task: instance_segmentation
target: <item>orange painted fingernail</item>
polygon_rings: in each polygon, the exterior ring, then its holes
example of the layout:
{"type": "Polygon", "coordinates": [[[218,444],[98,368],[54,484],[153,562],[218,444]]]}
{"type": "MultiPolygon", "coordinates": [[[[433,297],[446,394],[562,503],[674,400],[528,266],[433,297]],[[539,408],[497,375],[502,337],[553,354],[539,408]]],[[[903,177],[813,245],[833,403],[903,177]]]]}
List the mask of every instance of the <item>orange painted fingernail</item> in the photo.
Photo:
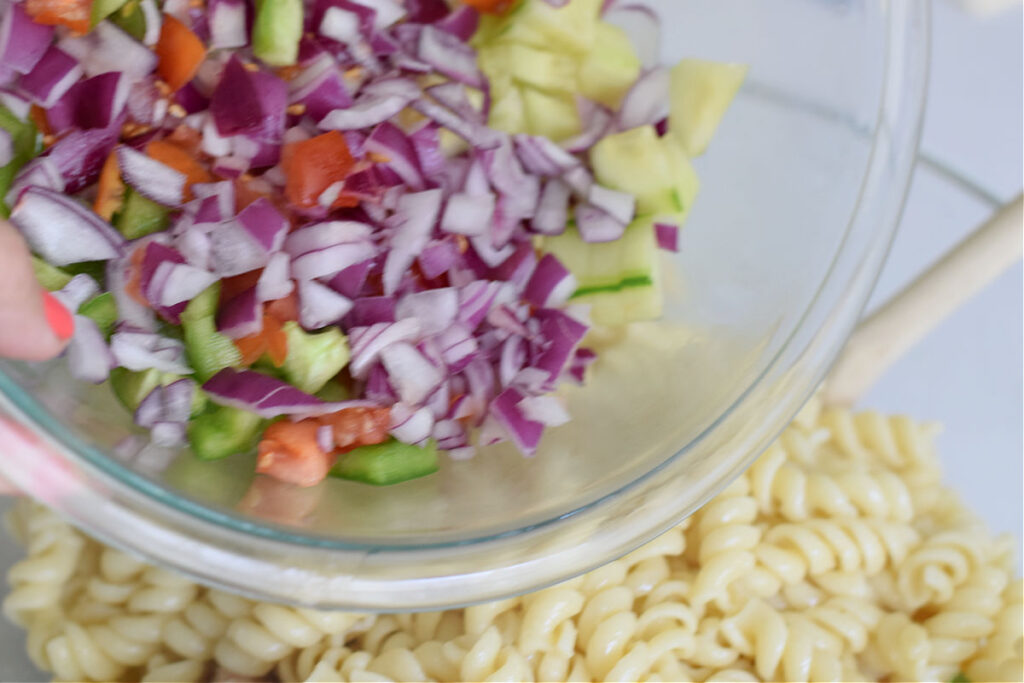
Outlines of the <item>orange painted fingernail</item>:
{"type": "Polygon", "coordinates": [[[74,320],[72,316],[65,306],[55,297],[49,292],[43,293],[45,315],[49,325],[53,331],[61,341],[65,341],[71,338],[74,332],[74,320]]]}

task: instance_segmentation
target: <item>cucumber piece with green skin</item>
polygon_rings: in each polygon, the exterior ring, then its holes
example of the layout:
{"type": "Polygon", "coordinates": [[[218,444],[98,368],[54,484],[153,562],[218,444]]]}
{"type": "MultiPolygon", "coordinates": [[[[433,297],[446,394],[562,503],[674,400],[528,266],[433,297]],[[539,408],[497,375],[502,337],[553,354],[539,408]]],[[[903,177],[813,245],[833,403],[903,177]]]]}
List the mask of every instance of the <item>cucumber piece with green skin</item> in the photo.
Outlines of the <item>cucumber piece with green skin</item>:
{"type": "Polygon", "coordinates": [[[570,302],[590,305],[592,322],[602,325],[616,325],[661,317],[662,303],[659,257],[652,219],[638,219],[628,227],[620,240],[604,243],[585,243],[574,226],[569,228],[562,235],[544,238],[542,249],[556,256],[577,280],[577,289],[570,302]]]}
{"type": "Polygon", "coordinates": [[[422,447],[403,443],[392,438],[382,443],[359,447],[343,455],[330,471],[330,476],[380,486],[390,485],[429,475],[437,471],[439,467],[436,442],[432,440],[422,447]]]}
{"type": "Polygon", "coordinates": [[[256,16],[252,30],[252,47],[254,55],[271,66],[288,66],[296,63],[300,41],[303,29],[303,0],[260,0],[257,4],[256,16]]]}
{"type": "Polygon", "coordinates": [[[113,217],[113,225],[129,240],[138,238],[164,230],[170,223],[170,213],[168,209],[152,201],[128,187],[125,193],[124,201],[122,206],[113,217]]]}
{"type": "Polygon", "coordinates": [[[42,286],[49,291],[56,291],[61,289],[69,283],[73,276],[67,273],[61,269],[50,264],[39,257],[32,255],[32,264],[35,276],[42,286]]]}
{"type": "MultiPolygon", "coordinates": [[[[22,167],[36,155],[38,148],[38,136],[36,128],[31,121],[22,121],[7,108],[0,104],[0,127],[11,135],[12,157],[7,164],[0,168],[0,198],[6,197],[15,176],[22,167]]],[[[9,216],[10,210],[5,201],[0,200],[0,213],[5,217],[9,216]]]]}
{"type": "Polygon", "coordinates": [[[241,354],[231,339],[217,331],[215,318],[219,302],[220,283],[216,283],[191,300],[181,315],[181,326],[186,353],[190,366],[195,369],[197,378],[200,382],[204,382],[221,370],[238,365],[241,361],[241,354]]]}
{"type": "Polygon", "coordinates": [[[117,321],[118,312],[114,296],[107,291],[89,299],[80,306],[78,313],[93,320],[104,336],[110,335],[117,321]]]}
{"type": "Polygon", "coordinates": [[[670,77],[670,105],[669,132],[680,144],[688,156],[695,157],[704,152],[725,113],[745,79],[748,69],[747,65],[713,62],[695,59],[683,59],[672,69],[670,77]]]}
{"type": "Polygon", "coordinates": [[[250,451],[255,447],[263,431],[265,421],[257,415],[241,409],[210,403],[202,412],[191,419],[187,428],[187,433],[194,455],[201,460],[215,460],[250,451]]]}
{"type": "MultiPolygon", "coordinates": [[[[166,386],[181,379],[178,375],[152,369],[141,371],[131,371],[124,368],[115,368],[111,372],[109,381],[111,388],[118,399],[128,410],[135,411],[142,400],[152,392],[157,386],[166,386]]],[[[196,391],[192,402],[191,415],[195,416],[203,412],[210,401],[202,391],[196,391]]]]}
{"type": "Polygon", "coordinates": [[[336,327],[314,334],[305,332],[296,322],[287,322],[282,326],[287,338],[287,355],[281,368],[282,374],[286,381],[297,388],[311,394],[315,393],[321,389],[345,367],[350,357],[349,347],[345,335],[336,327]]]}
{"type": "Polygon", "coordinates": [[[614,110],[618,109],[622,99],[639,77],[642,65],[627,34],[622,29],[601,20],[595,27],[597,48],[590,51],[580,63],[577,77],[581,94],[614,110]]]}
{"type": "Polygon", "coordinates": [[[99,23],[122,8],[128,0],[93,0],[90,12],[90,24],[94,27],[99,23]]]}

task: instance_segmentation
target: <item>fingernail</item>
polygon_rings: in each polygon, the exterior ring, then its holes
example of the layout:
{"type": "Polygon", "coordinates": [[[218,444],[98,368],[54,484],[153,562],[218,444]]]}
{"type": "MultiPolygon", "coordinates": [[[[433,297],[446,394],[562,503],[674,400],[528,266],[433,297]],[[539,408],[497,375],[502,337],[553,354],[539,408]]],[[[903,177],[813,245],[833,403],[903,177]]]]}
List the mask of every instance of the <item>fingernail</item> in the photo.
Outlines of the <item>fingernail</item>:
{"type": "Polygon", "coordinates": [[[71,338],[74,332],[74,320],[71,314],[60,301],[49,292],[43,294],[45,315],[49,325],[53,331],[61,341],[65,341],[71,338]]]}

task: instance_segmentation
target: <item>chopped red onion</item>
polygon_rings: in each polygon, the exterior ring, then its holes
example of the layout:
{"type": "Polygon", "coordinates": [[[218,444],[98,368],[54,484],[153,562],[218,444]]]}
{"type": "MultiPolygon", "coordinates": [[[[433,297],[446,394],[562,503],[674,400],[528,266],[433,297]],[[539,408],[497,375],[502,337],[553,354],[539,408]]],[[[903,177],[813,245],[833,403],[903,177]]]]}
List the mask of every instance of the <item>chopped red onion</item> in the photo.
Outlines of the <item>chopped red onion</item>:
{"type": "Polygon", "coordinates": [[[580,160],[547,138],[543,137],[521,134],[514,136],[515,147],[518,158],[527,171],[536,175],[553,176],[560,176],[581,164],[580,160]]]}
{"type": "Polygon", "coordinates": [[[288,220],[278,211],[270,201],[265,198],[261,197],[240,212],[237,217],[238,222],[266,252],[271,253],[278,251],[282,248],[289,226],[288,220]]]}
{"type": "Polygon", "coordinates": [[[355,221],[329,221],[306,226],[286,236],[283,250],[294,257],[342,244],[367,242],[372,236],[372,228],[367,224],[355,221]]]}
{"type": "Polygon", "coordinates": [[[336,109],[346,109],[352,105],[352,98],[334,58],[329,53],[323,53],[289,83],[290,93],[288,101],[305,105],[305,113],[319,123],[327,114],[336,109]]]}
{"type": "Polygon", "coordinates": [[[281,252],[272,254],[260,276],[255,289],[257,298],[260,302],[272,301],[286,297],[294,290],[295,284],[290,278],[290,259],[287,254],[281,252]]]}
{"type": "Polygon", "coordinates": [[[73,130],[57,141],[46,153],[56,166],[65,180],[65,192],[76,193],[95,182],[104,162],[116,144],[120,126],[116,124],[107,129],[73,130]]]}
{"type": "Polygon", "coordinates": [[[450,239],[434,240],[424,248],[417,258],[417,262],[423,275],[428,279],[435,279],[447,272],[457,261],[459,254],[457,245],[450,239]]]}
{"type": "Polygon", "coordinates": [[[91,32],[85,35],[64,38],[57,43],[61,49],[79,60],[89,77],[112,71],[122,72],[130,76],[132,81],[141,79],[152,73],[156,66],[157,58],[153,52],[110,22],[105,21],[96,25],[91,32]]]}
{"type": "Polygon", "coordinates": [[[287,101],[287,86],[279,78],[265,71],[249,71],[234,54],[224,67],[210,102],[210,109],[219,133],[224,136],[248,135],[257,143],[280,141],[283,131],[287,101]]]}
{"type": "Polygon", "coordinates": [[[108,378],[110,370],[114,363],[114,359],[100,330],[95,322],[90,318],[79,315],[74,315],[75,331],[67,347],[68,367],[73,377],[79,380],[96,384],[100,384],[108,378]]]}
{"type": "Polygon", "coordinates": [[[486,81],[476,65],[476,53],[470,46],[452,34],[430,25],[425,25],[420,32],[417,55],[420,60],[432,66],[438,72],[458,82],[477,88],[483,88],[486,81]]]}
{"type": "Polygon", "coordinates": [[[99,285],[92,277],[86,274],[77,274],[65,286],[58,291],[53,293],[69,311],[77,311],[83,303],[100,293],[99,285]]]}
{"type": "Polygon", "coordinates": [[[123,250],[124,238],[107,223],[89,209],[75,200],[60,193],[40,187],[28,187],[22,194],[11,214],[11,221],[20,231],[32,249],[53,265],[62,266],[89,261],[109,260],[118,257],[123,250]]]}
{"type": "Polygon", "coordinates": [[[448,82],[427,88],[426,92],[438,102],[462,118],[476,124],[485,124],[483,113],[471,103],[466,91],[466,86],[458,82],[448,82]]]}
{"type": "Polygon", "coordinates": [[[457,193],[449,196],[441,222],[441,227],[445,232],[470,236],[478,236],[483,235],[489,231],[495,208],[495,197],[492,193],[480,194],[457,193]]]}
{"type": "Polygon", "coordinates": [[[396,321],[396,303],[393,297],[376,296],[356,299],[353,303],[353,307],[346,318],[347,327],[366,327],[380,323],[392,323],[396,321]]]}
{"type": "Polygon", "coordinates": [[[170,206],[178,206],[183,201],[186,179],[184,174],[152,158],[125,145],[117,147],[119,165],[126,182],[146,197],[158,203],[170,206]]]}
{"type": "Polygon", "coordinates": [[[596,360],[597,355],[593,350],[585,348],[579,348],[574,355],[567,370],[567,376],[581,386],[584,382],[586,369],[596,360]]]}
{"type": "Polygon", "coordinates": [[[606,135],[610,128],[614,118],[612,114],[602,106],[584,98],[577,96],[577,104],[582,124],[582,130],[580,134],[560,143],[563,148],[572,153],[583,153],[587,151],[602,138],[606,135]]]}
{"type": "Polygon", "coordinates": [[[678,252],[679,248],[678,246],[679,230],[678,226],[672,224],[660,223],[654,225],[657,243],[661,249],[673,252],[678,252]]]}
{"type": "Polygon", "coordinates": [[[310,417],[328,414],[351,408],[379,407],[376,403],[358,400],[326,403],[282,381],[254,371],[228,368],[219,372],[201,387],[215,403],[248,411],[267,419],[285,415],[292,415],[298,417],[310,417]]]}
{"type": "Polygon", "coordinates": [[[32,186],[48,189],[62,194],[65,189],[65,182],[55,162],[50,157],[42,156],[31,161],[23,167],[15,178],[8,193],[4,199],[9,206],[15,205],[25,189],[32,186]]]}
{"type": "Polygon", "coordinates": [[[152,369],[180,375],[191,375],[193,370],[186,365],[184,345],[180,341],[164,337],[154,333],[122,330],[114,333],[110,341],[110,349],[118,366],[135,371],[139,371],[152,369]]]}
{"type": "Polygon", "coordinates": [[[19,89],[35,103],[45,109],[52,107],[81,77],[84,72],[79,62],[55,45],[50,45],[31,71],[25,74],[19,81],[19,89]]]}
{"type": "Polygon", "coordinates": [[[387,370],[392,384],[403,401],[418,406],[437,388],[444,378],[443,370],[432,363],[415,347],[405,342],[398,342],[383,348],[380,353],[381,360],[387,370]]]}
{"type": "Polygon", "coordinates": [[[554,386],[566,365],[575,352],[576,348],[587,332],[587,326],[581,323],[563,312],[552,309],[540,309],[536,314],[541,320],[541,333],[549,341],[549,345],[533,365],[539,369],[548,372],[549,382],[554,386]]]}
{"type": "Polygon", "coordinates": [[[475,357],[479,347],[475,338],[469,330],[462,324],[454,324],[442,331],[437,337],[443,360],[452,372],[459,372],[475,357]]]}
{"type": "Polygon", "coordinates": [[[242,0],[211,0],[208,6],[210,30],[210,48],[215,49],[243,47],[247,45],[248,41],[246,3],[242,0]]]}
{"type": "Polygon", "coordinates": [[[537,421],[527,418],[519,406],[520,402],[525,398],[516,388],[508,387],[491,402],[490,414],[507,433],[513,442],[525,456],[530,456],[534,454],[538,445],[543,432],[544,425],[537,421]]]}
{"type": "Polygon", "coordinates": [[[248,272],[266,266],[269,256],[266,251],[247,230],[234,220],[228,220],[217,225],[211,232],[210,255],[213,267],[213,272],[222,277],[228,277],[248,272]]]}
{"type": "Polygon", "coordinates": [[[98,128],[105,129],[112,125],[124,109],[132,84],[124,74],[117,72],[107,72],[75,84],[64,98],[73,110],[74,124],[83,129],[98,128]]]}
{"type": "Polygon", "coordinates": [[[145,25],[145,30],[141,42],[148,47],[153,47],[158,42],[162,26],[163,17],[155,0],[141,0],[139,7],[142,12],[145,25]]]}
{"type": "Polygon", "coordinates": [[[392,240],[391,249],[386,258],[383,275],[384,294],[393,294],[397,289],[401,279],[418,254],[427,244],[440,210],[443,195],[440,190],[429,190],[424,192],[404,194],[400,199],[395,216],[401,221],[392,240]]]}
{"type": "Polygon", "coordinates": [[[353,242],[341,244],[315,251],[309,252],[293,259],[291,266],[292,276],[300,281],[331,277],[345,269],[374,257],[376,252],[374,246],[367,242],[353,242]]]}
{"type": "Polygon", "coordinates": [[[105,285],[114,297],[118,314],[118,320],[140,330],[147,331],[155,331],[156,325],[154,312],[126,292],[127,270],[129,266],[129,260],[127,256],[108,260],[105,271],[105,285]]]}
{"type": "Polygon", "coordinates": [[[594,184],[590,189],[587,199],[591,205],[603,211],[619,222],[627,224],[632,221],[635,210],[635,199],[632,195],[594,184]]]}
{"type": "Polygon", "coordinates": [[[410,444],[422,444],[430,437],[434,426],[434,418],[429,408],[416,408],[400,402],[392,406],[391,413],[390,433],[399,441],[410,444]]]}
{"type": "Polygon", "coordinates": [[[176,423],[183,424],[187,422],[190,416],[196,388],[195,382],[187,378],[183,378],[166,385],[158,385],[141,401],[135,412],[134,422],[141,427],[150,428],[159,423],[176,423]]]}
{"type": "Polygon", "coordinates": [[[590,243],[609,242],[617,240],[625,233],[626,223],[617,219],[601,209],[589,204],[578,204],[575,208],[575,219],[577,227],[583,240],[590,243]]]}
{"type": "Polygon", "coordinates": [[[545,254],[539,262],[523,292],[523,298],[538,307],[545,308],[554,308],[564,305],[576,290],[577,286],[575,278],[553,254],[545,254]]]}
{"type": "Polygon", "coordinates": [[[26,12],[22,3],[10,2],[0,25],[0,63],[18,73],[26,74],[33,70],[44,54],[52,41],[54,31],[53,27],[36,23],[26,12]]]}
{"type": "Polygon", "coordinates": [[[402,4],[396,0],[351,0],[351,2],[368,8],[374,10],[374,28],[378,31],[388,28],[402,19],[406,16],[406,11],[402,4]]]}
{"type": "Polygon", "coordinates": [[[458,316],[459,321],[463,323],[472,331],[483,321],[497,297],[502,287],[502,283],[490,281],[477,280],[461,288],[459,292],[459,302],[460,310],[458,316]]]}
{"type": "Polygon", "coordinates": [[[0,91],[0,103],[19,119],[26,120],[30,113],[31,107],[31,103],[26,99],[14,93],[0,91]]]}
{"type": "MultiPolygon", "coordinates": [[[[371,88],[367,87],[351,106],[343,109],[336,109],[327,114],[320,122],[320,128],[327,130],[357,130],[372,127],[389,119],[397,114],[420,95],[420,89],[414,83],[391,78],[391,83],[386,87],[371,88]]],[[[385,83],[379,82],[375,86],[385,83]]]]}
{"type": "Polygon", "coordinates": [[[374,264],[373,260],[368,259],[345,268],[330,279],[328,283],[333,289],[348,298],[353,299],[360,296],[363,291],[365,282],[374,264]]]}
{"type": "Polygon", "coordinates": [[[643,74],[634,84],[623,99],[617,118],[619,130],[627,130],[641,126],[655,124],[669,114],[669,100],[670,71],[664,67],[656,67],[643,74]]]}
{"type": "Polygon", "coordinates": [[[525,286],[529,280],[537,262],[536,253],[531,242],[522,242],[517,246],[512,254],[507,259],[494,269],[493,276],[497,279],[513,283],[518,290],[525,286]]]}
{"type": "Polygon", "coordinates": [[[503,134],[481,125],[464,119],[447,108],[426,98],[421,98],[411,102],[412,108],[441,126],[462,138],[479,151],[493,148],[501,144],[503,134]]]}
{"type": "Polygon", "coordinates": [[[546,235],[558,235],[564,233],[568,220],[568,210],[570,195],[570,188],[562,181],[556,178],[551,178],[545,182],[541,193],[536,212],[530,222],[530,226],[534,232],[546,235]]]}
{"type": "Polygon", "coordinates": [[[217,315],[217,330],[231,339],[238,339],[259,334],[263,328],[263,310],[262,303],[257,295],[256,288],[249,288],[233,297],[220,306],[217,315]]]}
{"type": "Polygon", "coordinates": [[[326,8],[320,21],[318,27],[319,34],[330,39],[346,45],[353,45],[359,43],[362,39],[363,32],[362,27],[362,18],[358,13],[336,6],[331,6],[326,8]]]}
{"type": "Polygon", "coordinates": [[[300,280],[298,284],[298,291],[300,306],[299,320],[302,327],[308,330],[317,330],[338,322],[352,309],[353,302],[327,286],[311,280],[300,280]]]}
{"type": "Polygon", "coordinates": [[[365,327],[350,328],[349,333],[349,340],[351,347],[351,361],[349,367],[351,375],[358,379],[365,378],[367,372],[372,364],[377,361],[381,351],[392,344],[415,339],[420,335],[419,323],[414,319],[406,319],[390,323],[380,323],[365,327]]]}
{"type": "Polygon", "coordinates": [[[555,427],[563,425],[570,421],[569,413],[562,402],[554,396],[548,395],[546,396],[527,396],[518,403],[518,407],[527,420],[538,422],[547,427],[555,427]]]}
{"type": "Polygon", "coordinates": [[[474,8],[464,5],[456,7],[447,17],[435,23],[436,27],[452,34],[464,41],[468,41],[476,31],[479,22],[480,14],[474,8]]]}
{"type": "Polygon", "coordinates": [[[396,125],[386,121],[377,126],[364,143],[364,147],[367,152],[378,154],[388,159],[387,164],[411,190],[418,191],[425,189],[426,184],[416,151],[408,137],[396,125]]]}
{"type": "Polygon", "coordinates": [[[641,2],[618,2],[606,4],[603,10],[603,19],[617,26],[625,31],[640,58],[642,64],[647,67],[653,66],[659,62],[660,56],[660,20],[656,12],[649,6],[641,2]]]}
{"type": "Polygon", "coordinates": [[[453,286],[404,295],[397,302],[395,312],[398,319],[414,318],[419,321],[422,334],[427,335],[438,334],[447,328],[455,321],[459,308],[458,292],[453,286]]]}

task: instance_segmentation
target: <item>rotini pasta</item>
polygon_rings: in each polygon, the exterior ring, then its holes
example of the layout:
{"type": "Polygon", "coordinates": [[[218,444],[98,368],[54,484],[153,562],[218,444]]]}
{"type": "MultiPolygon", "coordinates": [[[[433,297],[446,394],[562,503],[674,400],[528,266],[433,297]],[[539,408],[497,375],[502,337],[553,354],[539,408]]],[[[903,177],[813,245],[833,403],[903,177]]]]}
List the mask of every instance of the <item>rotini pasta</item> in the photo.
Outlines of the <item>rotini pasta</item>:
{"type": "Polygon", "coordinates": [[[812,401],[777,442],[741,478],[684,523],[635,552],[590,573],[536,593],[457,610],[430,613],[371,615],[325,612],[260,603],[197,585],[91,540],[39,505],[21,501],[9,520],[14,535],[27,546],[28,556],[11,570],[4,613],[27,630],[29,651],[36,664],[62,680],[149,681],[565,681],[950,680],[961,671],[973,681],[1022,680],[1024,603],[1021,582],[1011,580],[1011,548],[995,538],[939,483],[941,475],[931,442],[936,428],[903,418],[822,408],[812,401]]]}

